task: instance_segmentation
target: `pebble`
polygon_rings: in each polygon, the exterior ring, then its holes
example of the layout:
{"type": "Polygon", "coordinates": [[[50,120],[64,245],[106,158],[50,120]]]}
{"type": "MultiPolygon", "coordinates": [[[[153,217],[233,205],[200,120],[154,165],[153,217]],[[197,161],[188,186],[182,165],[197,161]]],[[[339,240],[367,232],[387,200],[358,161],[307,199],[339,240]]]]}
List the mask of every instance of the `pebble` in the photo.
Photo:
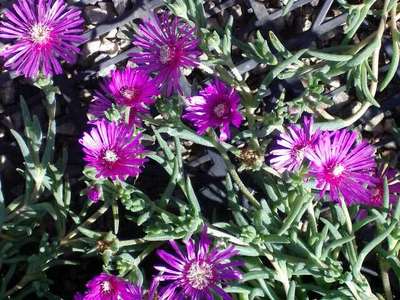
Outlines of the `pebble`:
{"type": "Polygon", "coordinates": [[[329,111],[333,114],[335,114],[340,110],[347,104],[349,100],[349,95],[347,94],[348,93],[342,92],[332,97],[332,101],[335,103],[329,109],[329,111]]]}
{"type": "Polygon", "coordinates": [[[99,50],[102,54],[103,53],[111,55],[115,54],[118,52],[119,48],[118,44],[114,42],[112,42],[106,39],[105,39],[103,40],[102,41],[99,50]]]}
{"type": "MultiPolygon", "coordinates": [[[[104,68],[103,68],[96,73],[101,77],[106,77],[110,75],[111,70],[116,70],[117,68],[115,64],[113,64],[108,67],[104,68]]],[[[105,54],[100,54],[99,57],[98,55],[94,61],[94,63],[101,62],[99,61],[105,60],[109,58],[109,55],[105,54]]]]}
{"type": "Polygon", "coordinates": [[[82,54],[79,60],[79,64],[83,66],[89,66],[93,61],[96,55],[100,50],[101,43],[100,39],[97,38],[84,44],[82,52],[82,54]]]}
{"type": "MultiPolygon", "coordinates": [[[[10,105],[10,104],[14,103],[15,97],[15,91],[14,87],[10,84],[10,86],[0,87],[0,99],[3,105],[6,106],[10,105]]],[[[11,81],[10,82],[11,84],[11,81]]]]}
{"type": "Polygon", "coordinates": [[[96,25],[104,22],[108,19],[109,15],[110,14],[106,11],[108,10],[104,10],[97,6],[93,6],[89,5],[90,6],[86,6],[84,10],[84,13],[88,21],[89,22],[94,25],[96,25]]]}
{"type": "MultiPolygon", "coordinates": [[[[384,114],[382,113],[369,120],[367,123],[364,127],[364,130],[369,132],[373,132],[374,128],[384,119],[384,114]]],[[[382,133],[383,131],[383,126],[382,128],[382,133]]]]}
{"type": "Polygon", "coordinates": [[[115,9],[120,16],[126,9],[129,0],[112,0],[115,9]]]}

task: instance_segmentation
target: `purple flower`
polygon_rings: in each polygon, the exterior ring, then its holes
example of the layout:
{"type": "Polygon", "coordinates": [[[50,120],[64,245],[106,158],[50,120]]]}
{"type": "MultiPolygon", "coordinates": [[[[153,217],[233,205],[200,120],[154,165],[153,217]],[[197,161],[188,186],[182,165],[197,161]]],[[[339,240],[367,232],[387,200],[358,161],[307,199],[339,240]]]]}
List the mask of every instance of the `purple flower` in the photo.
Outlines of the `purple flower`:
{"type": "Polygon", "coordinates": [[[90,134],[85,132],[83,138],[79,140],[85,153],[84,160],[88,162],[88,166],[96,169],[97,173],[96,177],[111,177],[114,181],[117,176],[120,180],[124,180],[124,177],[128,175],[134,177],[138,175],[141,171],[140,166],[141,168],[148,159],[142,157],[145,152],[143,146],[140,142],[141,134],[134,137],[134,131],[124,124],[117,125],[115,121],[109,123],[104,119],[94,123],[95,127],[91,130],[90,134]]]}
{"type": "Polygon", "coordinates": [[[85,293],[84,300],[142,300],[141,295],[134,293],[135,289],[129,281],[122,280],[115,276],[103,273],[97,276],[90,281],[86,285],[89,290],[85,293]]]}
{"type": "Polygon", "coordinates": [[[376,167],[374,151],[367,142],[363,142],[358,145],[354,146],[357,135],[356,131],[351,133],[344,130],[340,131],[336,131],[331,134],[326,132],[319,140],[315,147],[315,150],[306,152],[306,156],[311,162],[311,169],[308,174],[315,176],[318,183],[317,187],[322,189],[320,195],[322,196],[329,187],[330,191],[330,196],[333,201],[339,201],[339,197],[342,196],[348,205],[356,203],[365,202],[370,198],[371,193],[366,186],[375,186],[377,181],[375,177],[370,175],[370,170],[376,167]]]}
{"type": "Polygon", "coordinates": [[[210,245],[210,241],[207,236],[207,227],[204,227],[198,247],[196,252],[194,241],[190,238],[186,243],[186,247],[187,255],[183,254],[175,241],[169,241],[176,253],[177,257],[162,250],[157,251],[158,255],[170,266],[155,266],[156,269],[163,272],[163,274],[155,276],[150,292],[151,297],[155,291],[156,287],[160,282],[167,281],[173,281],[160,290],[158,296],[160,300],[169,299],[167,300],[178,299],[213,299],[211,289],[224,299],[232,299],[222,288],[217,285],[224,280],[239,280],[243,277],[240,272],[229,268],[235,266],[242,266],[243,262],[236,262],[222,263],[240,252],[235,250],[233,245],[225,250],[219,251],[215,249],[209,251],[210,245]]]}
{"type": "Polygon", "coordinates": [[[155,83],[148,75],[137,69],[130,68],[126,68],[122,71],[111,71],[111,79],[107,79],[103,82],[102,87],[103,91],[107,94],[110,94],[116,103],[129,107],[133,107],[140,108],[144,105],[148,105],[154,102],[153,96],[159,95],[159,92],[155,83]]]}
{"type": "Polygon", "coordinates": [[[181,68],[190,67],[196,67],[199,62],[197,57],[203,53],[195,50],[200,40],[194,37],[193,33],[195,29],[186,24],[184,24],[178,28],[179,18],[174,18],[170,24],[168,15],[165,11],[159,19],[156,13],[154,13],[154,21],[143,21],[144,24],[137,25],[140,35],[135,34],[133,45],[140,47],[145,51],[141,52],[134,52],[129,54],[133,62],[137,64],[139,68],[149,74],[155,71],[156,75],[155,79],[158,86],[163,85],[166,90],[166,96],[170,96],[173,90],[175,90],[182,94],[179,83],[179,79],[181,74],[181,68]]]}
{"type": "Polygon", "coordinates": [[[274,168],[278,170],[286,169],[287,171],[291,171],[300,167],[304,159],[306,152],[313,151],[316,143],[320,135],[320,131],[319,127],[313,134],[312,129],[314,121],[313,116],[308,120],[306,116],[304,116],[304,123],[303,127],[297,127],[292,123],[288,128],[287,132],[280,134],[280,139],[276,142],[280,147],[271,151],[274,156],[270,161],[274,168]]]}
{"type": "Polygon", "coordinates": [[[221,127],[219,140],[222,141],[229,139],[230,135],[229,126],[231,122],[235,127],[239,127],[243,119],[242,115],[238,112],[238,106],[240,99],[233,87],[227,88],[225,84],[216,79],[214,84],[210,84],[202,91],[199,92],[200,96],[195,96],[188,98],[189,104],[186,108],[187,113],[181,117],[191,120],[198,129],[197,134],[203,134],[209,126],[215,129],[221,127]]]}
{"type": "Polygon", "coordinates": [[[87,191],[87,195],[88,199],[94,202],[94,203],[98,202],[100,195],[100,191],[94,186],[90,187],[87,191]]]}
{"type": "Polygon", "coordinates": [[[134,125],[141,126],[141,119],[138,113],[148,113],[146,106],[154,102],[153,97],[159,95],[159,92],[154,81],[147,75],[142,72],[142,71],[130,68],[127,68],[122,71],[111,71],[111,78],[105,79],[101,85],[102,91],[107,97],[98,91],[94,91],[94,102],[90,105],[89,112],[93,115],[97,117],[103,116],[105,111],[112,107],[113,102],[119,105],[119,112],[123,112],[126,107],[130,107],[130,117],[129,124],[134,125]]]}
{"type": "Polygon", "coordinates": [[[388,167],[385,167],[385,164],[381,164],[379,170],[377,171],[376,176],[379,180],[375,187],[370,187],[371,192],[372,192],[371,196],[368,201],[363,203],[371,206],[382,206],[383,200],[384,181],[383,180],[384,176],[388,177],[387,178],[389,191],[389,202],[393,204],[397,203],[399,197],[393,193],[400,193],[400,183],[396,177],[398,175],[396,171],[388,167]]]}
{"type": "Polygon", "coordinates": [[[84,300],[84,296],[83,298],[82,294],[78,293],[77,292],[74,296],[73,300],[84,300]]]}
{"type": "Polygon", "coordinates": [[[13,5],[14,11],[8,10],[4,13],[8,21],[1,22],[0,29],[0,38],[11,39],[15,39],[14,44],[5,48],[0,54],[6,61],[4,66],[16,70],[17,74],[23,73],[25,77],[37,77],[40,69],[46,77],[53,75],[53,71],[57,74],[62,73],[62,69],[57,57],[60,57],[70,64],[75,61],[75,54],[80,52],[79,48],[71,44],[81,42],[86,39],[80,35],[84,30],[79,26],[85,21],[80,17],[81,11],[74,9],[67,9],[67,4],[62,0],[19,0],[18,3],[13,5]]]}

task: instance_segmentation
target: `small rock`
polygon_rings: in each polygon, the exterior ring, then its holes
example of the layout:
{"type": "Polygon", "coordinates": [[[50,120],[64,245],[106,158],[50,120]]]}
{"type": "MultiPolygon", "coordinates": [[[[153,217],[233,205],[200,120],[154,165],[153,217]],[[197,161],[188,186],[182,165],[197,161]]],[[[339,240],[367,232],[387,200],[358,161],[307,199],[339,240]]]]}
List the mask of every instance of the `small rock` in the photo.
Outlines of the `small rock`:
{"type": "Polygon", "coordinates": [[[88,42],[84,44],[81,57],[79,59],[79,64],[83,66],[89,66],[93,61],[95,57],[98,53],[100,50],[101,43],[100,39],[95,39],[93,40],[88,42]]]}
{"type": "Polygon", "coordinates": [[[77,128],[76,123],[77,122],[69,121],[71,122],[66,122],[58,126],[57,127],[57,134],[63,134],[65,135],[74,136],[80,133],[80,130],[77,128]]]}
{"type": "Polygon", "coordinates": [[[384,131],[384,125],[381,123],[377,124],[373,129],[372,132],[374,137],[377,137],[382,135],[384,131]]]}
{"type": "Polygon", "coordinates": [[[0,97],[1,101],[4,106],[7,106],[13,103],[14,103],[15,97],[15,90],[13,86],[11,85],[12,86],[4,87],[0,88],[0,97]]]}
{"type": "Polygon", "coordinates": [[[311,6],[315,7],[316,6],[319,4],[319,0],[313,0],[310,2],[311,6]]]}
{"type": "Polygon", "coordinates": [[[111,19],[116,16],[116,15],[113,3],[109,2],[99,2],[98,5],[100,8],[102,10],[107,12],[108,18],[106,19],[111,19]]]}
{"type": "Polygon", "coordinates": [[[343,92],[342,92],[332,97],[332,101],[334,102],[334,105],[329,108],[330,113],[335,114],[347,104],[349,99],[349,95],[347,93],[343,92]]]}
{"type": "Polygon", "coordinates": [[[128,39],[121,39],[118,43],[119,47],[124,50],[128,48],[132,45],[132,42],[128,39]]]}
{"type": "Polygon", "coordinates": [[[233,16],[237,18],[243,17],[241,16],[243,15],[241,6],[238,4],[237,4],[233,6],[232,5],[231,9],[233,12],[233,16]]]}
{"type": "MultiPolygon", "coordinates": [[[[372,132],[377,125],[383,120],[384,116],[384,114],[382,113],[369,120],[367,123],[364,128],[365,131],[372,132]]],[[[382,130],[383,132],[383,127],[382,130]]]]}
{"type": "Polygon", "coordinates": [[[284,30],[285,26],[285,20],[283,18],[279,18],[275,20],[274,19],[273,23],[277,31],[279,32],[283,30],[284,30]]]}
{"type": "Polygon", "coordinates": [[[251,72],[252,74],[256,75],[265,74],[267,70],[268,66],[265,64],[260,64],[256,66],[251,72]]]}
{"type": "Polygon", "coordinates": [[[386,119],[384,123],[384,131],[391,133],[393,128],[397,125],[396,124],[394,120],[395,119],[390,118],[388,119],[386,119]]]}
{"type": "Polygon", "coordinates": [[[128,0],[112,0],[112,1],[114,5],[114,7],[118,14],[120,15],[125,11],[128,4],[128,0]]]}
{"type": "Polygon", "coordinates": [[[110,30],[106,36],[104,37],[108,39],[113,39],[117,37],[118,31],[118,30],[119,29],[115,28],[111,30],[110,30]]]}
{"type": "Polygon", "coordinates": [[[292,27],[295,16],[294,15],[292,12],[290,12],[286,14],[283,19],[284,19],[285,22],[287,27],[292,27]]]}
{"type": "Polygon", "coordinates": [[[214,8],[215,7],[215,3],[213,1],[209,1],[204,4],[204,8],[207,12],[208,11],[214,8]]]}
{"type": "Polygon", "coordinates": [[[104,39],[101,44],[99,50],[102,54],[103,53],[107,54],[112,55],[117,53],[119,49],[119,47],[117,43],[110,42],[109,40],[105,39],[104,39]]]}
{"type": "Polygon", "coordinates": [[[84,13],[88,21],[89,22],[94,25],[96,25],[105,22],[108,18],[109,15],[107,11],[108,10],[104,10],[99,7],[88,5],[90,6],[86,6],[84,10],[84,13]]]}
{"type": "MultiPolygon", "coordinates": [[[[113,64],[108,67],[104,68],[103,68],[96,73],[101,77],[105,77],[110,75],[111,70],[116,70],[117,68],[115,64],[113,64]]],[[[109,55],[105,54],[100,54],[94,61],[94,63],[97,63],[103,60],[105,60],[109,58],[109,55]]]]}
{"type": "Polygon", "coordinates": [[[338,33],[339,32],[335,29],[332,30],[327,32],[323,34],[318,37],[321,41],[328,41],[335,37],[338,33]]]}
{"type": "Polygon", "coordinates": [[[307,31],[311,28],[312,24],[313,23],[309,20],[305,20],[303,28],[303,32],[307,31]]]}

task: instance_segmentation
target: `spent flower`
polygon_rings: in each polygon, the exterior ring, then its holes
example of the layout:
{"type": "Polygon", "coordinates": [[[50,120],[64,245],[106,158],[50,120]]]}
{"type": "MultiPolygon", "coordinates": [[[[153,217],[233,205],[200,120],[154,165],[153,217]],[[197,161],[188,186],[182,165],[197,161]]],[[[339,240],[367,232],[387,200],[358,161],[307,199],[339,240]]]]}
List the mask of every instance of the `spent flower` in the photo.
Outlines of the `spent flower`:
{"type": "Polygon", "coordinates": [[[224,141],[230,138],[230,132],[229,127],[231,122],[235,127],[239,127],[243,119],[242,115],[238,111],[238,106],[240,99],[236,91],[232,87],[228,88],[224,83],[216,79],[213,85],[211,82],[204,90],[199,92],[199,96],[195,96],[188,98],[189,105],[184,109],[188,112],[181,117],[193,121],[195,126],[198,128],[197,134],[202,134],[210,127],[215,128],[221,128],[219,140],[224,141]]]}
{"type": "Polygon", "coordinates": [[[181,75],[181,68],[194,67],[198,66],[199,61],[198,57],[203,53],[195,50],[200,40],[194,36],[195,28],[185,24],[179,25],[179,19],[175,16],[170,23],[168,13],[164,12],[159,18],[155,12],[153,21],[143,21],[143,24],[138,25],[138,32],[141,34],[134,34],[134,40],[133,45],[142,48],[144,51],[130,53],[131,60],[138,65],[140,69],[149,74],[156,73],[155,79],[158,86],[163,86],[166,91],[166,96],[170,96],[173,90],[183,94],[179,83],[179,79],[181,75]]]}
{"type": "Polygon", "coordinates": [[[157,253],[169,266],[158,265],[154,267],[164,274],[155,276],[150,293],[150,297],[154,293],[158,284],[164,281],[173,281],[169,283],[158,292],[158,296],[160,300],[184,299],[214,299],[212,295],[212,290],[224,299],[233,299],[217,284],[225,284],[223,280],[239,280],[243,277],[239,271],[230,268],[243,265],[243,262],[224,262],[228,259],[238,254],[240,251],[235,250],[233,245],[226,249],[221,251],[214,249],[210,250],[210,241],[207,236],[207,227],[204,227],[199,243],[197,251],[192,237],[185,243],[186,247],[186,255],[183,254],[174,240],[169,241],[177,256],[171,254],[163,250],[159,250],[157,253]]]}
{"type": "Polygon", "coordinates": [[[40,69],[44,76],[53,76],[53,73],[58,74],[62,74],[62,68],[58,58],[60,57],[70,64],[76,60],[76,54],[80,54],[80,49],[72,43],[82,42],[86,39],[80,35],[84,30],[80,27],[84,22],[80,11],[74,8],[68,9],[68,5],[62,0],[20,0],[12,6],[14,10],[6,10],[4,14],[7,20],[0,23],[0,38],[10,39],[15,40],[11,46],[7,46],[0,52],[0,56],[4,57],[5,61],[4,66],[16,70],[17,75],[21,73],[26,77],[37,77],[40,69]]]}
{"type": "Polygon", "coordinates": [[[117,177],[123,181],[125,176],[135,177],[141,172],[141,168],[148,159],[142,157],[146,152],[143,146],[140,142],[141,134],[134,136],[133,130],[124,124],[118,124],[114,121],[109,123],[104,119],[94,122],[94,126],[90,133],[85,132],[82,139],[79,140],[85,154],[84,160],[88,162],[88,166],[96,169],[97,173],[96,177],[109,177],[114,181],[117,177]]]}

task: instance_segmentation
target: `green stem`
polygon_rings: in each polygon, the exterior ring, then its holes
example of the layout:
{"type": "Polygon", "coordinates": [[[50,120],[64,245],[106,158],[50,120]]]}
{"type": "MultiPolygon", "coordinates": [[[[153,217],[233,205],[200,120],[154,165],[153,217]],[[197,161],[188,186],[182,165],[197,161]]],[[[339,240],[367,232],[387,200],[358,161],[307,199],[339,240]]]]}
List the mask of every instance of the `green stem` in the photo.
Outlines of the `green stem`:
{"type": "Polygon", "coordinates": [[[79,232],[79,227],[87,227],[93,223],[99,218],[107,211],[110,206],[110,201],[106,201],[103,205],[103,206],[84,222],[77,228],[72,231],[68,234],[61,240],[60,245],[64,245],[64,244],[68,243],[69,240],[76,236],[79,232]]]}
{"type": "MultiPolygon", "coordinates": [[[[340,201],[340,205],[344,214],[345,218],[345,222],[346,224],[347,230],[350,236],[354,236],[353,229],[351,218],[346,204],[342,196],[339,197],[340,201]]],[[[356,262],[357,258],[357,246],[355,240],[353,239],[351,243],[348,243],[349,247],[349,253],[353,264],[356,262]]]]}
{"type": "Polygon", "coordinates": [[[213,129],[209,128],[207,132],[211,138],[210,140],[213,144],[216,149],[218,150],[224,161],[226,165],[229,172],[243,194],[248,200],[255,208],[260,209],[261,207],[260,203],[256,200],[256,199],[243,183],[236,171],[235,167],[230,160],[229,156],[227,152],[221,145],[219,142],[217,137],[213,129]]]}
{"type": "Polygon", "coordinates": [[[380,266],[382,283],[384,288],[384,291],[386,296],[386,300],[393,300],[393,297],[391,289],[390,280],[388,271],[390,270],[390,264],[388,268],[385,263],[380,258],[380,266]]]}

